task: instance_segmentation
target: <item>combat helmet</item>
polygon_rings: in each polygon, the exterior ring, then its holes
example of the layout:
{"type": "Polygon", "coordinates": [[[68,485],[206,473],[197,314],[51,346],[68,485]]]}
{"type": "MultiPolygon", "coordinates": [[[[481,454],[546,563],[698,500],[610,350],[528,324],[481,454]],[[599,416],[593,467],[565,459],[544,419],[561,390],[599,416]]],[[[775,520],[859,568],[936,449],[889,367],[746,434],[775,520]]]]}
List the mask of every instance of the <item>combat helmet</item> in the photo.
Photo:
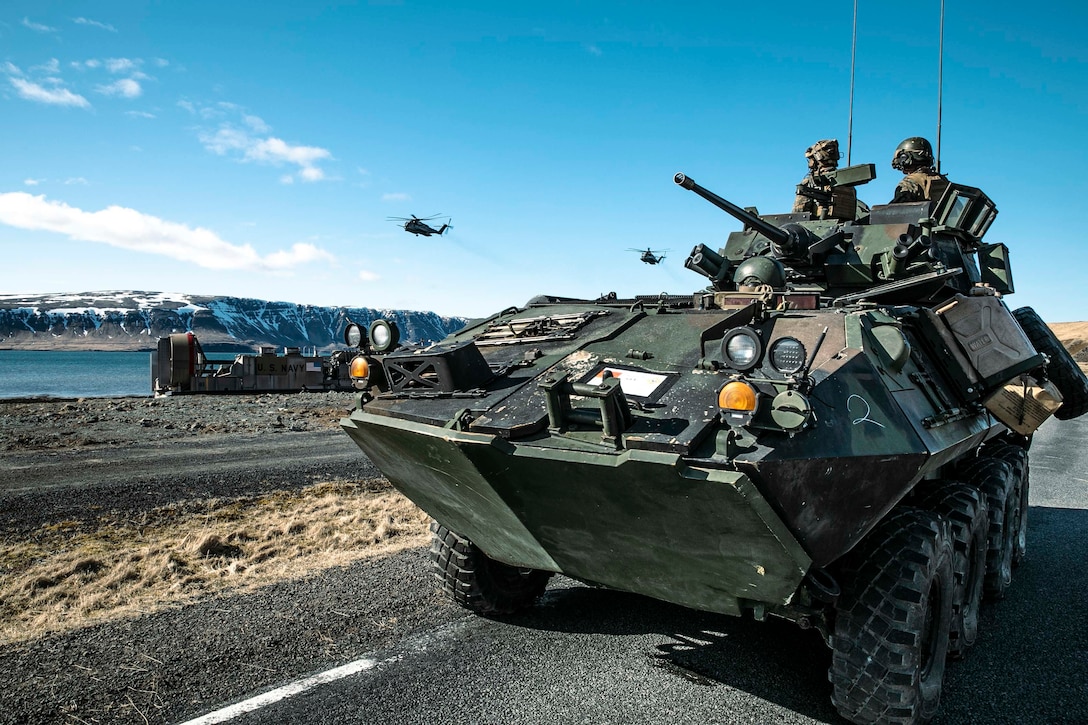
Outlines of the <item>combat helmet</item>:
{"type": "Polygon", "coordinates": [[[805,154],[810,169],[817,170],[822,170],[835,169],[842,155],[840,151],[837,139],[825,139],[816,142],[811,146],[806,149],[805,154]]]}
{"type": "Polygon", "coordinates": [[[932,167],[934,163],[932,147],[928,140],[922,137],[909,137],[901,142],[895,150],[891,164],[894,169],[906,173],[921,168],[927,168],[932,167]]]}

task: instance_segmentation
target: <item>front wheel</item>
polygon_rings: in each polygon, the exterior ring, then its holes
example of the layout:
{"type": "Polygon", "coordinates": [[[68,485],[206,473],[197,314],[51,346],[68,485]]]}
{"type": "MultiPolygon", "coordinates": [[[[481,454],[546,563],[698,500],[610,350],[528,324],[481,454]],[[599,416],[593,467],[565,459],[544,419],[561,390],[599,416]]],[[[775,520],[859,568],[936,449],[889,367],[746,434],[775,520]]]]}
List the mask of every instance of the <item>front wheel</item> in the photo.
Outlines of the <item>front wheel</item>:
{"type": "Polygon", "coordinates": [[[845,559],[840,573],[844,591],[837,604],[832,639],[832,665],[828,676],[833,686],[832,699],[840,714],[855,723],[913,723],[929,721],[937,712],[943,682],[954,594],[954,551],[949,522],[933,512],[904,507],[893,511],[845,559]]]}
{"type": "Polygon", "coordinates": [[[447,595],[464,608],[481,615],[494,615],[511,614],[529,606],[542,595],[552,574],[548,572],[532,569],[522,569],[491,559],[468,539],[433,520],[430,526],[432,534],[430,554],[435,574],[447,595]]]}

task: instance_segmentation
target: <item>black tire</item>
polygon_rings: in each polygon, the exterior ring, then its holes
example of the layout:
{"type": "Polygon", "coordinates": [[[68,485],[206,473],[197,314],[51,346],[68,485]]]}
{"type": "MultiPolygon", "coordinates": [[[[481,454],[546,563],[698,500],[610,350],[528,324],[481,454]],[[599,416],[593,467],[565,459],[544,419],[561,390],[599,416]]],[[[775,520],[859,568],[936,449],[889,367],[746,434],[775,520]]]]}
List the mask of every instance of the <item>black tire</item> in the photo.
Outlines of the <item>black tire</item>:
{"type": "Polygon", "coordinates": [[[1020,519],[1020,495],[1016,488],[1015,474],[1012,467],[1005,461],[987,456],[980,456],[963,470],[967,482],[981,492],[986,500],[989,516],[989,525],[985,587],[985,594],[995,599],[1003,599],[1012,579],[1012,563],[1017,537],[1016,524],[1020,519]]]}
{"type": "Polygon", "coordinates": [[[430,553],[435,575],[439,579],[446,594],[462,607],[481,615],[493,615],[512,614],[531,605],[543,594],[552,573],[533,569],[521,569],[491,559],[470,541],[433,520],[430,526],[432,534],[430,553]]]}
{"type": "Polygon", "coordinates": [[[978,490],[966,484],[943,481],[935,481],[924,486],[912,503],[920,508],[937,513],[950,522],[954,549],[954,588],[952,614],[950,627],[948,657],[955,659],[961,659],[977,639],[981,604],[984,588],[988,542],[988,511],[985,499],[978,490]]]}
{"type": "Polygon", "coordinates": [[[1053,382],[1063,397],[1063,403],[1053,415],[1060,420],[1066,420],[1078,417],[1088,411],[1088,379],[1069,353],[1057,339],[1051,330],[1031,307],[1022,307],[1012,311],[1013,315],[1037,351],[1046,354],[1050,361],[1046,366],[1046,375],[1053,382]]]}
{"type": "Polygon", "coordinates": [[[1004,460],[1012,466],[1020,501],[1019,514],[1015,529],[1014,546],[1012,564],[1015,567],[1019,566],[1025,557],[1027,550],[1027,526],[1030,484],[1029,455],[1027,450],[1023,446],[1002,441],[996,441],[984,447],[984,455],[1004,460]]]}
{"type": "Polygon", "coordinates": [[[841,715],[856,723],[916,723],[931,720],[939,707],[948,643],[954,585],[952,536],[949,523],[933,512],[904,507],[892,511],[843,561],[839,576],[844,588],[836,609],[832,641],[832,664],[828,675],[833,687],[832,700],[841,715]]]}

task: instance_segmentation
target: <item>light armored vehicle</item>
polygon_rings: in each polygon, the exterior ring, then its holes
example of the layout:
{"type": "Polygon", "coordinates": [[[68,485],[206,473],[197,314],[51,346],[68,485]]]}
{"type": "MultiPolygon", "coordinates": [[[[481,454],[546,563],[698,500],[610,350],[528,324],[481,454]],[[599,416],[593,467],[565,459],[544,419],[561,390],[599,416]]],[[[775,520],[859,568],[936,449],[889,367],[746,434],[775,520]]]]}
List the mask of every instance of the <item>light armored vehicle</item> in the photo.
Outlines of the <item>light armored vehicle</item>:
{"type": "Polygon", "coordinates": [[[350,324],[345,340],[360,351],[351,364],[358,405],[341,426],[399,490],[434,518],[431,556],[442,586],[456,602],[482,615],[510,614],[535,602],[554,573],[691,607],[730,615],[779,616],[819,630],[833,652],[830,676],[836,709],[853,722],[918,722],[932,718],[938,707],[946,658],[962,656],[977,638],[980,601],[1001,599],[1026,549],[1030,435],[1049,416],[1072,418],[1088,410],[1088,380],[1030,307],[1010,311],[1002,297],[1014,291],[1008,249],[982,240],[998,211],[981,189],[952,184],[939,200],[864,207],[852,188],[873,177],[871,165],[845,168],[817,212],[765,215],[733,205],[679,173],[674,180],[743,222],[718,251],[698,244],[685,265],[709,279],[709,286],[690,295],[583,300],[542,296],[479,321],[427,348],[399,347],[396,326],[378,320],[367,330],[350,324]]]}

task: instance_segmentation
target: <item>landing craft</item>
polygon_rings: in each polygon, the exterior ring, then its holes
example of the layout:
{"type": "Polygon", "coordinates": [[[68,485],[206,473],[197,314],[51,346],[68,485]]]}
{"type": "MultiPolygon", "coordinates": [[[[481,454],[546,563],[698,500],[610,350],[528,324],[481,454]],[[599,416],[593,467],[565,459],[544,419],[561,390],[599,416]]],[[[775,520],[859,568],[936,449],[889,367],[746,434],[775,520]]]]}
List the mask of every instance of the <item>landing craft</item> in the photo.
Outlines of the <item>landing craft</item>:
{"type": "Polygon", "coordinates": [[[439,217],[440,215],[435,215],[425,218],[420,218],[413,215],[409,218],[397,217],[388,217],[389,221],[403,222],[403,229],[408,232],[417,235],[429,236],[434,235],[442,235],[451,227],[449,218],[440,228],[436,229],[428,225],[427,222],[439,217]]]}

